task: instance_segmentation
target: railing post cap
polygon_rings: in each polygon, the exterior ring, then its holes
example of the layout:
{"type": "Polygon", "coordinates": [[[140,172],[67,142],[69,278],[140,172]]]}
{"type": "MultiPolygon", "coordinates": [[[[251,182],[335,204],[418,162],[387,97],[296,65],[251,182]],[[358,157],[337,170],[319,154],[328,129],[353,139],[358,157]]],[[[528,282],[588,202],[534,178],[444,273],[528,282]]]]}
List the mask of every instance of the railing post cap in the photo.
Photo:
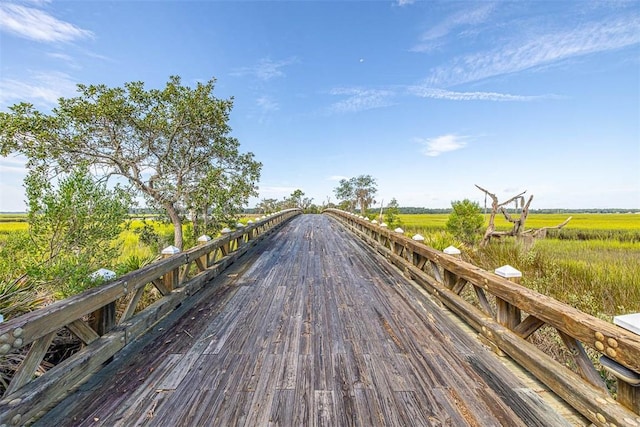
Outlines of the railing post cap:
{"type": "Polygon", "coordinates": [[[383,221],[380,225],[380,226],[385,228],[389,226],[385,223],[383,221]]]}
{"type": "Polygon", "coordinates": [[[454,255],[460,255],[461,253],[461,251],[457,248],[453,246],[448,246],[448,247],[443,250],[443,251],[445,254],[454,255]]]}
{"type": "Polygon", "coordinates": [[[232,230],[230,228],[226,227],[224,228],[220,231],[222,234],[226,234],[231,233],[232,230]]]}
{"type": "Polygon", "coordinates": [[[401,228],[399,227],[395,229],[394,232],[399,233],[404,233],[404,230],[401,228]]]}
{"type": "Polygon", "coordinates": [[[251,220],[249,220],[248,219],[247,224],[252,224],[255,222],[251,220]]]}
{"type": "Polygon", "coordinates": [[[517,278],[522,277],[522,273],[520,271],[513,267],[509,265],[505,265],[495,269],[494,272],[499,276],[506,278],[517,278]]]}
{"type": "Polygon", "coordinates": [[[164,248],[161,252],[162,255],[172,255],[176,254],[180,252],[180,249],[172,245],[169,246],[164,248]]]}
{"type": "Polygon", "coordinates": [[[113,271],[108,269],[102,268],[99,269],[90,274],[89,278],[92,280],[96,280],[100,279],[105,280],[110,280],[115,278],[117,274],[113,271]]]}
{"type": "Polygon", "coordinates": [[[419,234],[415,234],[412,238],[413,240],[418,241],[423,241],[425,240],[424,236],[423,236],[419,234]]]}
{"type": "Polygon", "coordinates": [[[364,220],[366,221],[370,221],[369,218],[365,217],[364,220]]]}
{"type": "Polygon", "coordinates": [[[636,334],[640,335],[640,313],[633,313],[624,315],[614,316],[613,323],[636,334]]]}
{"type": "Polygon", "coordinates": [[[198,237],[197,241],[200,242],[207,242],[213,239],[209,236],[207,235],[203,235],[199,237],[198,237]]]}
{"type": "Polygon", "coordinates": [[[245,227],[245,225],[239,222],[236,224],[236,228],[241,228],[245,227]]]}
{"type": "Polygon", "coordinates": [[[372,224],[378,224],[378,221],[374,219],[374,220],[371,221],[372,224]]]}

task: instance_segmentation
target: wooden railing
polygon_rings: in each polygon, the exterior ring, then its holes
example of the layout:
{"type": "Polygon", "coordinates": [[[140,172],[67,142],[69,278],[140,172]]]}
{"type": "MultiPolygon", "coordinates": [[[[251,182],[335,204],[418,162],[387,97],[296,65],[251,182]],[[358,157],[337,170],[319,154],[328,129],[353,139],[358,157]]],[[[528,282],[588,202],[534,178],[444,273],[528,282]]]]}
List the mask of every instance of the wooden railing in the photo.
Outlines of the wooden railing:
{"type": "Polygon", "coordinates": [[[0,324],[0,357],[7,357],[27,347],[28,351],[8,386],[0,403],[0,425],[23,425],[65,397],[118,352],[142,335],[189,297],[197,292],[256,243],[293,217],[301,213],[299,209],[290,209],[258,220],[254,223],[227,233],[216,239],[207,241],[187,251],[168,256],[159,261],[85,292],[0,324]],[[64,327],[81,340],[83,345],[81,350],[40,376],[35,375],[57,333],[64,327]],[[155,302],[137,313],[137,307],[146,288],[154,286],[163,296],[155,302]],[[116,306],[121,307],[119,317],[116,311],[116,306]]]}
{"type": "Polygon", "coordinates": [[[640,336],[615,325],[584,313],[568,305],[533,291],[457,258],[436,250],[403,235],[372,223],[366,219],[343,211],[329,209],[324,212],[340,222],[402,270],[408,278],[416,282],[477,331],[481,340],[490,345],[499,355],[505,353],[597,426],[640,426],[640,336]],[[529,341],[529,337],[543,326],[554,328],[573,357],[579,375],[559,363],[529,341]],[[602,378],[585,351],[585,344],[602,355],[602,364],[617,375],[617,401],[609,394],[602,378]],[[462,298],[461,294],[465,288],[473,289],[462,298]]]}

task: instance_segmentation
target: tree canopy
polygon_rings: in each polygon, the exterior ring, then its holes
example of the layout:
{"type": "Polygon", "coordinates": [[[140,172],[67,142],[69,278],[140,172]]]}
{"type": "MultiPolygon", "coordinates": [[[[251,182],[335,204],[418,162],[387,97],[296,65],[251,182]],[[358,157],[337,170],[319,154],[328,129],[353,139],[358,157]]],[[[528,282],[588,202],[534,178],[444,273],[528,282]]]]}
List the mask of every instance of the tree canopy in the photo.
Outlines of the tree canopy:
{"type": "Polygon", "coordinates": [[[369,207],[375,202],[374,198],[377,192],[377,184],[375,179],[370,175],[361,175],[347,179],[343,179],[339,181],[339,186],[334,191],[337,199],[346,204],[347,210],[353,211],[358,206],[362,214],[365,215],[369,207]]]}
{"type": "Polygon", "coordinates": [[[10,113],[0,113],[0,154],[5,155],[13,151],[25,154],[30,160],[30,164],[45,164],[53,173],[71,169],[78,164],[92,164],[92,172],[108,177],[116,175],[125,178],[136,193],[143,195],[150,205],[164,210],[173,224],[175,245],[183,247],[182,223],[184,215],[189,212],[193,218],[207,218],[210,212],[217,212],[222,219],[227,214],[240,209],[255,192],[262,165],[255,160],[252,153],[240,153],[238,140],[230,136],[229,115],[233,105],[233,99],[218,99],[213,94],[215,80],[197,84],[195,88],[183,86],[179,77],[171,76],[164,89],[145,89],[143,82],[130,82],[121,87],[111,88],[104,85],[78,85],[79,96],[67,99],[61,98],[51,114],[41,113],[28,103],[18,104],[10,108],[10,113]]]}

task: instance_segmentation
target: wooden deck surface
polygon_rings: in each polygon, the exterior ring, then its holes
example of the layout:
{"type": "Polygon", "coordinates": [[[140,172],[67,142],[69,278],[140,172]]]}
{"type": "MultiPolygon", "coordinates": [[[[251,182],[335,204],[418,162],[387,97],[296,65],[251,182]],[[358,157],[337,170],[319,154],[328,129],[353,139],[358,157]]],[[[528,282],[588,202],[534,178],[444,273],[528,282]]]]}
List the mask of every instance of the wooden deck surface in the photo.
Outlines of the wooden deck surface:
{"type": "Polygon", "coordinates": [[[329,217],[318,215],[301,215],[290,222],[266,241],[259,244],[206,289],[198,303],[186,304],[139,343],[133,344],[75,393],[39,420],[38,426],[125,426],[142,425],[165,426],[468,426],[555,426],[570,425],[533,391],[525,386],[487,349],[455,325],[439,306],[431,301],[329,217]]]}

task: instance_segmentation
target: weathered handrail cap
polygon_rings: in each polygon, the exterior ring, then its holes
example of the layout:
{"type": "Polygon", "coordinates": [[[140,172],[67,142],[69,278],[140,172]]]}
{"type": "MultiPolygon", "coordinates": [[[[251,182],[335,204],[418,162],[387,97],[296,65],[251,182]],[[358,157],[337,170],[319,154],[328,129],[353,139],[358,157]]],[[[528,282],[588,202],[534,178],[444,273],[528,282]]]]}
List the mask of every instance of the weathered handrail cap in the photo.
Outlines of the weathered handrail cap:
{"type": "Polygon", "coordinates": [[[522,277],[522,273],[520,271],[513,267],[509,265],[505,265],[495,269],[494,272],[499,276],[507,278],[515,278],[522,277]]]}
{"type": "Polygon", "coordinates": [[[419,234],[416,234],[411,238],[415,241],[423,241],[425,240],[424,236],[423,236],[419,234]]]}
{"type": "Polygon", "coordinates": [[[173,255],[179,253],[180,253],[180,249],[172,245],[169,246],[164,248],[161,252],[162,255],[173,255]]]}
{"type": "Polygon", "coordinates": [[[614,316],[613,323],[636,334],[640,335],[640,313],[635,313],[629,314],[624,315],[614,316]]]}
{"type": "Polygon", "coordinates": [[[212,240],[213,239],[209,236],[207,235],[203,235],[199,237],[198,237],[197,241],[200,242],[207,242],[212,240]]]}
{"type": "Polygon", "coordinates": [[[220,231],[222,234],[226,234],[231,233],[232,230],[230,228],[226,227],[224,228],[220,231]]]}
{"type": "Polygon", "coordinates": [[[444,253],[450,255],[460,255],[461,253],[461,251],[457,248],[453,246],[449,246],[443,250],[444,253]]]}
{"type": "Polygon", "coordinates": [[[399,227],[395,229],[394,232],[399,233],[404,233],[404,230],[401,228],[399,227]]]}
{"type": "Polygon", "coordinates": [[[238,222],[236,225],[236,228],[243,228],[246,226],[242,223],[238,222]]]}
{"type": "Polygon", "coordinates": [[[99,269],[90,274],[89,278],[92,280],[96,280],[100,279],[105,280],[111,280],[115,278],[117,274],[113,271],[108,269],[102,268],[99,269]]]}

